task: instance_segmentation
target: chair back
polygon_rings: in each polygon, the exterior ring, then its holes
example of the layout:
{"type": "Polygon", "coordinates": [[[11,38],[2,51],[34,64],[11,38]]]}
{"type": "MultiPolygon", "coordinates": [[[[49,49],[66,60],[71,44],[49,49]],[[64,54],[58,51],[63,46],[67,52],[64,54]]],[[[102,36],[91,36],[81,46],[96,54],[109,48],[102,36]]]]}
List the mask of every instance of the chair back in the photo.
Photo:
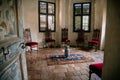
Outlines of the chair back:
{"type": "Polygon", "coordinates": [[[32,42],[31,35],[31,33],[30,28],[27,28],[23,30],[24,40],[25,43],[30,42],[32,42]]]}
{"type": "Polygon", "coordinates": [[[68,38],[68,29],[66,28],[62,28],[62,33],[61,38],[62,36],[62,41],[69,39],[68,38]]]}
{"type": "Polygon", "coordinates": [[[52,34],[50,29],[46,29],[45,36],[45,42],[48,42],[46,41],[52,40],[52,34]]]}
{"type": "Polygon", "coordinates": [[[81,42],[79,43],[84,42],[84,31],[80,30],[78,32],[77,40],[76,40],[78,43],[81,42]]]}
{"type": "Polygon", "coordinates": [[[99,29],[95,29],[94,31],[93,29],[93,35],[92,39],[95,40],[99,40],[100,34],[100,30],[99,29]]]}

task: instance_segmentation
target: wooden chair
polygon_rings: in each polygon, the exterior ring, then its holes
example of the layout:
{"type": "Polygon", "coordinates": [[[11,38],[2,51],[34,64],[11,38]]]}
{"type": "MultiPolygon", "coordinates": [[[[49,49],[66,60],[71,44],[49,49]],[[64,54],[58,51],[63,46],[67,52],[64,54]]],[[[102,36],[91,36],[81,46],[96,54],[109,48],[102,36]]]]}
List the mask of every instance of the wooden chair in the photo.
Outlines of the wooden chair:
{"type": "Polygon", "coordinates": [[[80,30],[78,32],[78,36],[76,40],[77,47],[82,47],[80,48],[84,47],[84,40],[85,42],[84,37],[84,31],[80,30]]]}
{"type": "Polygon", "coordinates": [[[100,79],[102,75],[102,71],[103,63],[93,63],[95,64],[90,64],[89,67],[89,80],[91,80],[91,74],[94,73],[100,77],[100,79]]]}
{"type": "Polygon", "coordinates": [[[55,40],[53,39],[52,38],[51,30],[47,29],[45,33],[45,42],[47,47],[49,47],[53,45],[55,48],[55,40]]]}
{"type": "Polygon", "coordinates": [[[68,38],[68,29],[66,28],[62,28],[62,39],[61,40],[62,44],[65,44],[69,45],[70,44],[70,40],[68,38]]]}
{"type": "Polygon", "coordinates": [[[31,38],[31,32],[29,28],[27,28],[23,30],[24,38],[25,46],[29,46],[30,48],[30,54],[32,50],[32,48],[37,48],[37,52],[38,50],[38,42],[33,42],[31,38]]]}
{"type": "Polygon", "coordinates": [[[100,34],[100,30],[99,29],[95,29],[93,32],[93,35],[92,40],[88,41],[88,46],[91,48],[95,47],[95,51],[97,51],[99,47],[100,41],[99,42],[100,37],[99,39],[100,34]]]}

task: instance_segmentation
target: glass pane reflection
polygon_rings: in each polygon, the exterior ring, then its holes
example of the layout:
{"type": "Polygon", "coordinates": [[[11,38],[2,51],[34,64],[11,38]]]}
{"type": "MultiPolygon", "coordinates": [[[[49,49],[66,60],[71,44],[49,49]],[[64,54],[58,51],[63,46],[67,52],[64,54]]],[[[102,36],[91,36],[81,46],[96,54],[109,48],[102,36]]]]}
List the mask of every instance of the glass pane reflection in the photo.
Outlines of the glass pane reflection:
{"type": "Polygon", "coordinates": [[[53,32],[54,28],[54,16],[50,16],[52,15],[48,16],[48,29],[52,30],[53,32]]]}
{"type": "Polygon", "coordinates": [[[40,13],[46,13],[46,3],[42,2],[40,2],[40,13]]]}
{"type": "Polygon", "coordinates": [[[46,15],[40,15],[40,29],[44,31],[46,28],[46,15]]]}
{"type": "Polygon", "coordinates": [[[75,16],[75,31],[80,30],[81,20],[81,16],[75,16]]]}
{"type": "Polygon", "coordinates": [[[89,25],[88,27],[89,23],[89,16],[83,16],[83,21],[82,25],[83,25],[82,29],[86,31],[89,30],[89,25]]]}
{"type": "Polygon", "coordinates": [[[89,12],[90,4],[89,3],[87,4],[83,4],[83,14],[89,14],[90,10],[89,12]]]}
{"type": "Polygon", "coordinates": [[[50,13],[54,14],[54,4],[50,4],[49,2],[48,7],[48,13],[50,13]]]}
{"type": "Polygon", "coordinates": [[[81,4],[75,4],[75,14],[81,14],[81,4]]]}

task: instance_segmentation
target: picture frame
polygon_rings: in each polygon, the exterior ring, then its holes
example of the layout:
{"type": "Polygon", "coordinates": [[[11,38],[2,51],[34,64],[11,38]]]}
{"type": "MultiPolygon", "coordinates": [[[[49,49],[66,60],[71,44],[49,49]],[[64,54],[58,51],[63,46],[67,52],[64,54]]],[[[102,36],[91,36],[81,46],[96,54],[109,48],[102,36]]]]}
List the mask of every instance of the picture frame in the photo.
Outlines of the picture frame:
{"type": "Polygon", "coordinates": [[[18,29],[18,9],[17,0],[1,0],[0,3],[0,44],[2,44],[6,42],[8,43],[8,42],[17,40],[19,37],[19,36],[18,32],[19,34],[18,29]]]}

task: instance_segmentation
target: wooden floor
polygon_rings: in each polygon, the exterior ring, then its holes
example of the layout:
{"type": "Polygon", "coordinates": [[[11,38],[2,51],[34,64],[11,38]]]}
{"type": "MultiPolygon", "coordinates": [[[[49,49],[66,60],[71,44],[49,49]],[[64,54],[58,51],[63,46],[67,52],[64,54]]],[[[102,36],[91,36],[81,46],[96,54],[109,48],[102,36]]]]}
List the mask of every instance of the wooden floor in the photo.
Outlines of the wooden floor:
{"type": "Polygon", "coordinates": [[[27,60],[28,74],[29,80],[88,80],[89,72],[89,67],[88,69],[89,64],[94,63],[103,62],[103,56],[104,52],[99,50],[96,52],[93,51],[95,50],[92,50],[88,52],[89,51],[85,51],[75,48],[70,48],[70,52],[73,53],[80,53],[84,55],[86,55],[93,58],[94,60],[94,62],[88,62],[82,63],[70,64],[60,65],[56,65],[48,66],[45,57],[48,54],[60,54],[64,52],[64,49],[60,48],[46,48],[44,49],[39,49],[39,51],[34,51],[30,54],[31,53],[26,53],[27,60]]]}

